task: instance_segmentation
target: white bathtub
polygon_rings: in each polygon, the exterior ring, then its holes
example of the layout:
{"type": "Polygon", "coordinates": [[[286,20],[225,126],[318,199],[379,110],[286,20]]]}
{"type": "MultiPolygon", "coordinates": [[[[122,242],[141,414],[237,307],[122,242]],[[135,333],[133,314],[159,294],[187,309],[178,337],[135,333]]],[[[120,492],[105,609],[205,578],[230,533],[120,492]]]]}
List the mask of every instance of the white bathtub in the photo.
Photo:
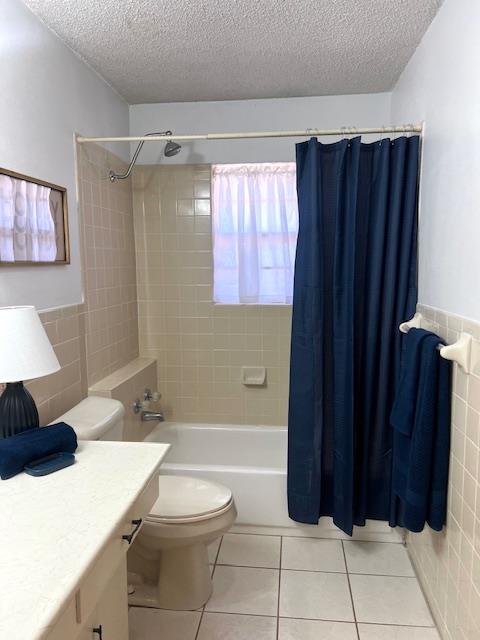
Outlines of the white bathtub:
{"type": "Polygon", "coordinates": [[[208,478],[230,487],[234,496],[238,512],[238,524],[265,526],[289,526],[293,523],[288,517],[286,495],[287,441],[287,428],[283,427],[173,423],[161,423],[146,437],[146,441],[170,443],[172,447],[162,466],[162,473],[182,475],[194,475],[208,478]]]}
{"type": "MultiPolygon", "coordinates": [[[[238,425],[179,423],[166,423],[159,423],[144,440],[148,441],[170,443],[172,447],[161,468],[161,473],[205,477],[229,487],[234,495],[238,512],[237,524],[246,530],[250,527],[253,531],[259,528],[288,528],[290,535],[317,537],[348,538],[333,525],[331,518],[322,518],[319,525],[304,525],[289,520],[287,506],[287,427],[238,425]]],[[[401,537],[398,531],[392,529],[384,522],[369,521],[366,527],[355,527],[354,537],[358,539],[400,541],[401,537]]]]}

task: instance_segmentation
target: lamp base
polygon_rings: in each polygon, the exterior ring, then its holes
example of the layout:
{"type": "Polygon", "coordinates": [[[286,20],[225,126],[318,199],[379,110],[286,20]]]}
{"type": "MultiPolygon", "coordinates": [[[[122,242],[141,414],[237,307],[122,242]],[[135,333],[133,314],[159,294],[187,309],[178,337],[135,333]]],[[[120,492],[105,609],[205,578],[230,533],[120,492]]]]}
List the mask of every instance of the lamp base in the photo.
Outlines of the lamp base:
{"type": "Polygon", "coordinates": [[[33,398],[22,382],[6,383],[6,387],[0,397],[0,438],[5,438],[33,428],[39,427],[39,415],[33,398]]]}

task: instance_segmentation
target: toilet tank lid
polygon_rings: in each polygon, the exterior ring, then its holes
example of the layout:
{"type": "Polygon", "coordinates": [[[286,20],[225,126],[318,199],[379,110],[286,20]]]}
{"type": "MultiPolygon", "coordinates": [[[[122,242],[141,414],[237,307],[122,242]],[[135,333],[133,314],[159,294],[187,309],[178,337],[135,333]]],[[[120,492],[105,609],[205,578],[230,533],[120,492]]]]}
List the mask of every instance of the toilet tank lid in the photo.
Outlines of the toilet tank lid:
{"type": "Polygon", "coordinates": [[[75,431],[79,440],[96,440],[100,438],[124,417],[125,411],[123,404],[117,400],[98,396],[89,396],[76,405],[71,409],[56,419],[54,422],[64,422],[70,425],[75,431]]]}

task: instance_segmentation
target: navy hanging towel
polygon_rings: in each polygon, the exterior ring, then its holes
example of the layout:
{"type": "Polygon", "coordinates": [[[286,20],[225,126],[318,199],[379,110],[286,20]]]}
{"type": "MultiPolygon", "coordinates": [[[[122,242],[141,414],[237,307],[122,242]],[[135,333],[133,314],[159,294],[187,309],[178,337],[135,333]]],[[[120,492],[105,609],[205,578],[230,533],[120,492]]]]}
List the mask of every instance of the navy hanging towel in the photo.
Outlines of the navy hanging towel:
{"type": "Polygon", "coordinates": [[[402,526],[413,532],[422,531],[426,522],[433,530],[441,530],[445,523],[448,479],[450,440],[451,363],[439,355],[438,346],[443,343],[437,335],[420,329],[411,329],[407,335],[400,382],[391,416],[391,422],[394,429],[393,470],[393,492],[396,497],[396,518],[389,524],[402,526]]]}

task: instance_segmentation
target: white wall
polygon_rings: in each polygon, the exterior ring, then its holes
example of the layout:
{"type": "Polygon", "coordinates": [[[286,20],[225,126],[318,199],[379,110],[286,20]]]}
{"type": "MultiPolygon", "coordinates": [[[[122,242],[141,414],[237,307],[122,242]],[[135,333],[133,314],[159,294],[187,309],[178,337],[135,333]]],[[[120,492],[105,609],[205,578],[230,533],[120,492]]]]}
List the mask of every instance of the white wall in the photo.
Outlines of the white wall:
{"type": "Polygon", "coordinates": [[[392,94],[392,121],[426,121],[421,198],[420,243],[420,302],[476,320],[480,320],[480,152],[478,148],[480,129],[480,2],[476,0],[446,0],[399,80],[392,94]]]}
{"type": "MultiPolygon", "coordinates": [[[[40,309],[76,303],[82,301],[82,292],[79,253],[73,136],[75,132],[88,135],[120,135],[128,132],[128,106],[117,94],[66,47],[17,0],[0,0],[0,167],[26,174],[67,187],[70,219],[71,265],[44,267],[0,267],[0,305],[23,304],[34,304],[40,309]]],[[[121,148],[116,144],[115,153],[122,152],[121,148]]]]}
{"type": "MultiPolygon", "coordinates": [[[[335,128],[343,126],[367,127],[390,124],[390,93],[316,97],[213,102],[147,104],[130,106],[130,135],[140,135],[152,131],[172,130],[177,133],[242,132],[248,131],[285,130],[315,128],[335,128]]],[[[290,161],[295,159],[295,143],[299,139],[285,138],[277,139],[209,141],[185,143],[181,153],[169,159],[163,158],[163,144],[146,142],[139,157],[139,164],[174,163],[220,163],[282,161],[290,161]]]]}

